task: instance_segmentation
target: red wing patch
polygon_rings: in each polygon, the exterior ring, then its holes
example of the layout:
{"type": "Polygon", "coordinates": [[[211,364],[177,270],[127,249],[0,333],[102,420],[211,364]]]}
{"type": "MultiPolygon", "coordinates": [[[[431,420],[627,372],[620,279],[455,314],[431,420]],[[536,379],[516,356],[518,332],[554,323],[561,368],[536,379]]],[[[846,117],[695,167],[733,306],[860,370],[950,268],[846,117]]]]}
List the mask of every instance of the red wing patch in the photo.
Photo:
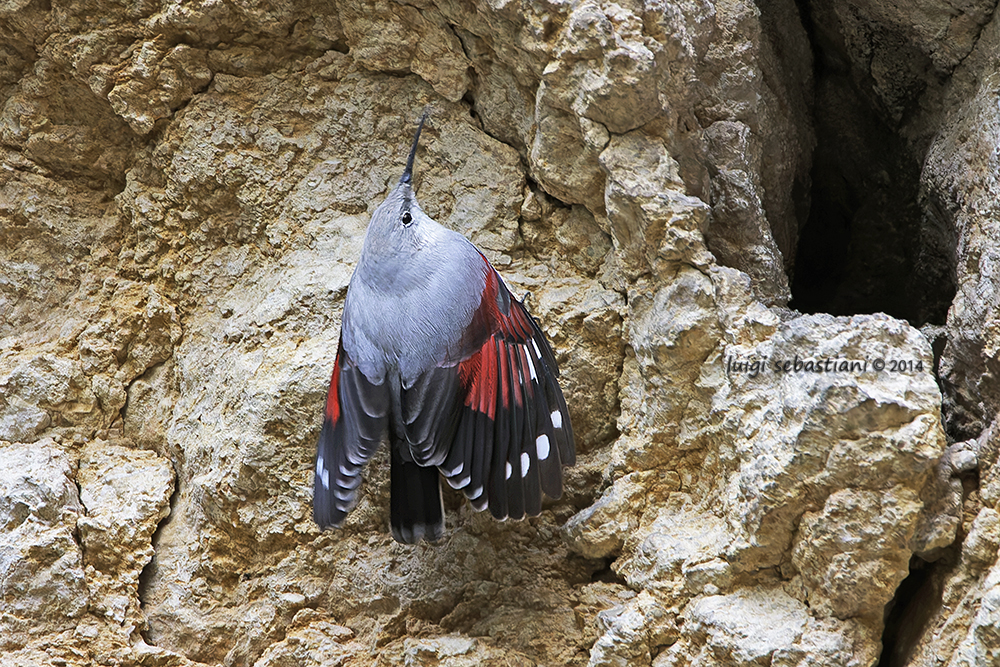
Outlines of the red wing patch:
{"type": "Polygon", "coordinates": [[[325,416],[335,425],[339,420],[340,416],[339,389],[341,346],[338,344],[338,352],[331,378],[325,409],[325,416]]]}
{"type": "Polygon", "coordinates": [[[558,368],[545,336],[522,304],[513,298],[495,271],[487,264],[486,289],[466,337],[482,342],[472,354],[458,365],[458,376],[463,402],[454,442],[440,470],[452,486],[463,490],[476,509],[488,507],[496,518],[521,518],[525,515],[537,515],[541,509],[541,492],[553,497],[561,495],[561,467],[575,462],[575,448],[566,403],[558,384],[558,368]]]}

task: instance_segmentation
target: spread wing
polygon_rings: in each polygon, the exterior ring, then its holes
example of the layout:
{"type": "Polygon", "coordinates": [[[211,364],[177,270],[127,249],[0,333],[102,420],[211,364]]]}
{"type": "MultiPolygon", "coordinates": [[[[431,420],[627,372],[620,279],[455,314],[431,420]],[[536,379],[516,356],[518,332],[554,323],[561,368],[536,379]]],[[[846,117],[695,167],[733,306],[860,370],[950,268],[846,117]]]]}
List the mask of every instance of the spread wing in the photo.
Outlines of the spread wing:
{"type": "Polygon", "coordinates": [[[314,519],[321,528],[339,527],[348,513],[355,505],[363,467],[377,448],[386,429],[390,404],[390,394],[386,382],[377,385],[368,381],[345,351],[341,337],[326,404],[316,459],[313,504],[314,519]]]}
{"type": "Polygon", "coordinates": [[[401,405],[412,459],[420,465],[436,465],[452,487],[461,489],[478,511],[487,507],[498,520],[539,514],[542,494],[558,499],[562,489],[562,466],[575,462],[575,446],[566,403],[558,383],[558,368],[552,351],[542,331],[521,302],[513,298],[495,271],[483,257],[486,284],[482,300],[463,339],[465,357],[457,364],[440,366],[424,374],[402,397],[401,405]]]}

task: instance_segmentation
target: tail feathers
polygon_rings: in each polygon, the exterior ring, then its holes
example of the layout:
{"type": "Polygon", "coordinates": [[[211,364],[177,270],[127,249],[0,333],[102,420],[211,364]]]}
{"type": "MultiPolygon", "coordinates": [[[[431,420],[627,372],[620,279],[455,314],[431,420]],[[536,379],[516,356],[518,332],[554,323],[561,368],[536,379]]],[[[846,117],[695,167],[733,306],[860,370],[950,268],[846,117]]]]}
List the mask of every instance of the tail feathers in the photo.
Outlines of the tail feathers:
{"type": "Polygon", "coordinates": [[[409,461],[404,460],[400,452],[401,443],[394,443],[392,447],[391,472],[390,521],[392,536],[397,542],[414,544],[424,539],[434,541],[440,540],[444,533],[444,510],[437,467],[423,467],[409,461]]]}

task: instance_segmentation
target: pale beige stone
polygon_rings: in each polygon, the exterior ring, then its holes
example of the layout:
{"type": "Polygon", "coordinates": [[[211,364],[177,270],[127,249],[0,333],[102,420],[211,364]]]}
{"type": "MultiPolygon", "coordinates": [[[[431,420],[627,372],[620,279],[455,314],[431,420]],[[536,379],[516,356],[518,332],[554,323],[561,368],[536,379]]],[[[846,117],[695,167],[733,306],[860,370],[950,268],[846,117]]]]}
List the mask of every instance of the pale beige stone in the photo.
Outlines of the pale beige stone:
{"type": "Polygon", "coordinates": [[[145,622],[139,607],[138,590],[140,574],[154,555],[151,538],[160,521],[170,513],[169,500],[174,487],[174,471],[169,461],[146,450],[134,450],[99,440],[88,444],[81,460],[77,481],[80,487],[80,501],[86,513],[77,522],[87,568],[92,610],[123,626],[128,622],[139,628],[145,622]]]}
{"type": "Polygon", "coordinates": [[[48,438],[29,445],[0,441],[0,525],[4,538],[0,545],[0,601],[4,609],[0,617],[0,651],[20,650],[39,628],[54,634],[72,628],[86,612],[90,601],[87,589],[81,545],[76,540],[77,520],[83,512],[73,480],[75,461],[48,438]]]}
{"type": "Polygon", "coordinates": [[[116,113],[123,117],[137,134],[144,135],[151,131],[156,121],[169,116],[209,83],[213,75],[207,66],[205,51],[184,45],[178,45],[167,51],[150,41],[141,44],[131,55],[127,62],[116,74],[116,83],[107,94],[109,102],[116,113]]]}

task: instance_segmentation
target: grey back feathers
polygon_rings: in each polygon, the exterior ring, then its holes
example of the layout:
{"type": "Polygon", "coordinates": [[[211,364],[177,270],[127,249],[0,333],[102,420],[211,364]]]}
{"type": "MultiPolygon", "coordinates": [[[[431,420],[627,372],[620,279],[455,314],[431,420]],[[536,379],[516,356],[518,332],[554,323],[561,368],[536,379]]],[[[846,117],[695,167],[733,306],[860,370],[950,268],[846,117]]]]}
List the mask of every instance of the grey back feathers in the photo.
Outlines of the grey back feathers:
{"type": "Polygon", "coordinates": [[[346,343],[354,352],[358,366],[371,381],[397,372],[406,387],[411,386],[419,374],[432,366],[460,360],[455,358],[462,335],[479,303],[485,283],[485,262],[475,247],[461,234],[444,228],[422,211],[411,188],[412,163],[423,122],[422,118],[402,179],[374,213],[366,234],[362,254],[354,275],[345,305],[343,328],[346,343]]]}

